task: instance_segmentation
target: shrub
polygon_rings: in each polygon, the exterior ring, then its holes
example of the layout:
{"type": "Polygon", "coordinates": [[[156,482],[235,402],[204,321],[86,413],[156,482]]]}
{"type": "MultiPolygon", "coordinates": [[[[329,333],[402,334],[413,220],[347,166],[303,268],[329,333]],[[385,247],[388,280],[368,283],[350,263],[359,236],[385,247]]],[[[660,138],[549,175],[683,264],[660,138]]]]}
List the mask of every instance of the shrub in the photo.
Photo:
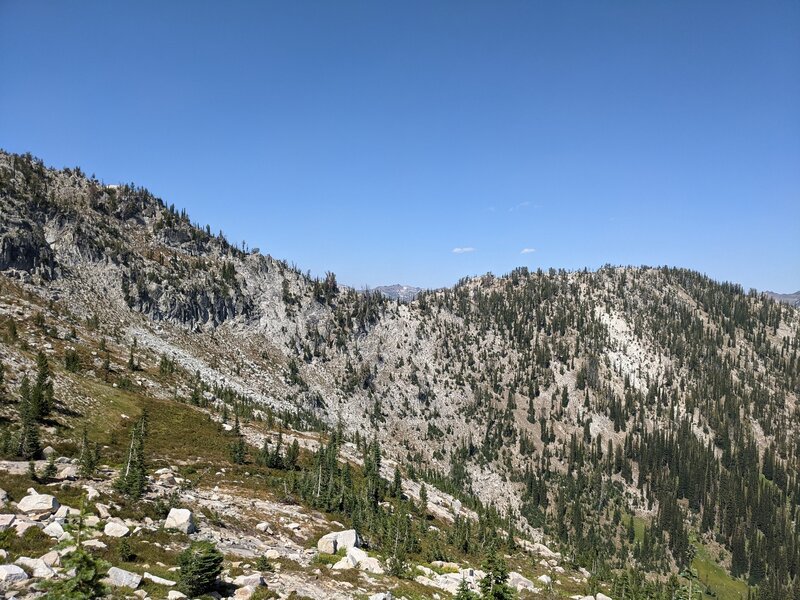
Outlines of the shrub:
{"type": "Polygon", "coordinates": [[[199,596],[211,589],[222,570],[223,556],[210,541],[193,542],[178,558],[178,564],[180,568],[178,583],[179,590],[191,597],[199,596]]]}

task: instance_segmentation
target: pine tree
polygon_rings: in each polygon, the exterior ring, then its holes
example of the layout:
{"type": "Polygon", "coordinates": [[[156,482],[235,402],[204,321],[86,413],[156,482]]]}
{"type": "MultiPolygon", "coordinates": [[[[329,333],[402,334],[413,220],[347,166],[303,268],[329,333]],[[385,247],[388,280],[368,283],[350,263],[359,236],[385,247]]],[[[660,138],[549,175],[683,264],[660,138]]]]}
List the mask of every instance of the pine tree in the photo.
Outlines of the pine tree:
{"type": "Polygon", "coordinates": [[[236,437],[235,441],[231,444],[230,449],[231,462],[235,464],[241,464],[245,463],[246,447],[244,439],[241,433],[238,411],[235,417],[235,422],[233,432],[236,437]]]}
{"type": "Polygon", "coordinates": [[[300,452],[298,440],[294,439],[291,445],[287,447],[286,454],[284,458],[284,467],[288,470],[294,470],[296,467],[300,452]]]}
{"type": "Polygon", "coordinates": [[[126,463],[114,485],[117,490],[132,500],[138,500],[143,495],[146,485],[146,472],[144,454],[144,442],[147,426],[147,417],[144,413],[133,427],[131,433],[131,438],[126,463]]]}
{"type": "Polygon", "coordinates": [[[47,593],[43,596],[43,600],[92,600],[102,598],[106,596],[107,591],[102,581],[110,565],[101,559],[97,558],[81,544],[83,530],[84,510],[82,505],[76,533],[76,549],[62,557],[62,567],[73,572],[70,577],[50,580],[42,584],[47,593]]]}
{"type": "Polygon", "coordinates": [[[467,582],[465,578],[462,577],[461,581],[457,590],[454,600],[478,600],[477,595],[471,591],[467,582]]]}
{"type": "Polygon", "coordinates": [[[33,416],[36,420],[40,420],[48,416],[52,411],[54,400],[53,384],[51,380],[51,375],[47,355],[40,350],[37,354],[37,373],[35,383],[30,389],[29,399],[33,412],[33,416]]]}
{"type": "Polygon", "coordinates": [[[427,508],[428,496],[426,484],[422,483],[420,487],[419,498],[419,510],[422,515],[427,515],[427,508]]]}
{"type": "Polygon", "coordinates": [[[482,567],[486,574],[479,584],[482,600],[513,600],[516,596],[515,592],[511,589],[507,583],[509,574],[507,566],[504,559],[497,554],[493,544],[491,544],[486,559],[483,564],[482,567]]]}
{"type": "Polygon", "coordinates": [[[30,392],[27,382],[27,376],[23,380],[21,388],[21,399],[18,407],[18,411],[20,422],[20,431],[18,441],[17,454],[26,459],[32,459],[36,457],[41,449],[39,435],[38,427],[35,416],[35,411],[30,400],[30,392]]]}
{"type": "Polygon", "coordinates": [[[192,542],[188,548],[179,555],[177,564],[180,568],[178,580],[178,588],[184,593],[192,597],[197,597],[209,591],[213,586],[222,570],[223,556],[211,542],[205,541],[192,542]]]}
{"type": "Polygon", "coordinates": [[[79,473],[81,477],[86,478],[93,477],[96,471],[98,459],[97,445],[91,446],[88,438],[88,434],[86,426],[84,426],[82,436],[80,452],[78,461],[79,463],[79,473]]]}
{"type": "Polygon", "coordinates": [[[54,479],[57,474],[57,469],[55,461],[55,455],[51,454],[48,458],[47,463],[44,470],[42,475],[43,479],[48,480],[54,479]]]}

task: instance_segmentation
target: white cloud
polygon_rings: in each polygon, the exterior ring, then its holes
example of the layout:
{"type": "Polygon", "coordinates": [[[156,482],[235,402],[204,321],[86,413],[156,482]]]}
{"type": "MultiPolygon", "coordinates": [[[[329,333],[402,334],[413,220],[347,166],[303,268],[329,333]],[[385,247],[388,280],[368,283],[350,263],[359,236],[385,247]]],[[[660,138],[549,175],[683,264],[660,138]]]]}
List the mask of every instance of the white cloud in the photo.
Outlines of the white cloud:
{"type": "Polygon", "coordinates": [[[455,247],[457,248],[453,248],[452,253],[457,254],[461,254],[474,252],[476,248],[470,247],[455,247]]]}
{"type": "Polygon", "coordinates": [[[520,254],[530,254],[536,252],[536,249],[534,248],[523,248],[520,254]]]}
{"type": "Polygon", "coordinates": [[[528,207],[531,204],[530,201],[524,201],[514,206],[509,209],[509,212],[514,212],[514,211],[528,207]]]}

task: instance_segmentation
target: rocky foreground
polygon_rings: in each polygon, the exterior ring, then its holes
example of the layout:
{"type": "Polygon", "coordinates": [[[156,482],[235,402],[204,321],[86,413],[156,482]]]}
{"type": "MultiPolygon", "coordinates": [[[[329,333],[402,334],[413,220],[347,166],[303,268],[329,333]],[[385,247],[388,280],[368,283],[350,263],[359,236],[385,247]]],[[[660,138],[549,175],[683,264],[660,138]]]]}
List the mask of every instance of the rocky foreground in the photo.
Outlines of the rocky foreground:
{"type": "MultiPolygon", "coordinates": [[[[225,490],[225,472],[216,473],[222,485],[187,490],[177,468],[159,468],[149,478],[149,496],[192,508],[169,508],[163,519],[125,517],[115,501],[109,478],[86,481],[78,479],[76,460],[60,456],[51,461],[58,466],[52,484],[30,486],[16,501],[0,489],[0,535],[14,536],[41,551],[13,559],[10,551],[0,550],[0,579],[0,589],[6,598],[35,598],[43,595],[43,582],[74,576],[74,571],[63,568],[62,560],[80,545],[104,557],[112,546],[118,548],[122,540],[135,543],[136,547],[151,546],[166,553],[179,551],[195,540],[211,540],[226,556],[225,568],[212,597],[245,600],[253,598],[366,598],[378,600],[404,596],[393,596],[382,559],[366,549],[359,533],[351,528],[317,533],[340,524],[327,521],[323,515],[296,506],[249,498],[225,490]],[[62,490],[72,499],[80,497],[82,506],[70,506],[58,499],[62,490]]],[[[164,598],[175,600],[187,597],[176,588],[179,567],[160,561],[136,563],[135,567],[119,562],[109,568],[104,581],[113,597],[164,598]]],[[[513,570],[508,583],[525,597],[536,597],[568,579],[577,584],[590,576],[586,570],[569,575],[561,565],[562,556],[545,545],[521,541],[525,551],[536,558],[543,573],[532,580],[513,570]]],[[[456,593],[463,579],[473,591],[486,574],[480,569],[443,561],[434,561],[427,565],[415,565],[413,581],[429,592],[425,597],[444,598],[456,593]]],[[[5,474],[20,479],[30,468],[26,462],[4,461],[0,464],[0,482],[5,474]]],[[[573,598],[607,600],[609,596],[573,596],[573,598]]],[[[451,509],[460,509],[456,500],[449,498],[451,509]]],[[[46,461],[38,461],[33,467],[46,468],[46,461]]],[[[442,496],[432,508],[442,509],[442,496]]]]}

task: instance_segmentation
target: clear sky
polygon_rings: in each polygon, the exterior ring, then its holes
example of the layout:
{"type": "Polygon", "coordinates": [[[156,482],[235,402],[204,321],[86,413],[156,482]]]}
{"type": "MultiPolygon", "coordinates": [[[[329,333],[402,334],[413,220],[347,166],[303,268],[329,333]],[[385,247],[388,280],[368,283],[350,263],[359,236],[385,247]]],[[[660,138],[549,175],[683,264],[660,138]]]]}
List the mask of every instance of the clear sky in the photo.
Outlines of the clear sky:
{"type": "Polygon", "coordinates": [[[190,213],[192,219],[319,275],[332,269],[342,282],[359,287],[399,282],[427,286],[449,285],[464,275],[507,272],[515,266],[581,268],[606,264],[666,264],[689,267],[751,287],[788,292],[800,288],[800,2],[648,2],[301,1],[263,2],[85,2],[0,0],[0,147],[17,152],[30,151],[55,167],[78,166],[108,183],[132,181],[190,213]]]}

